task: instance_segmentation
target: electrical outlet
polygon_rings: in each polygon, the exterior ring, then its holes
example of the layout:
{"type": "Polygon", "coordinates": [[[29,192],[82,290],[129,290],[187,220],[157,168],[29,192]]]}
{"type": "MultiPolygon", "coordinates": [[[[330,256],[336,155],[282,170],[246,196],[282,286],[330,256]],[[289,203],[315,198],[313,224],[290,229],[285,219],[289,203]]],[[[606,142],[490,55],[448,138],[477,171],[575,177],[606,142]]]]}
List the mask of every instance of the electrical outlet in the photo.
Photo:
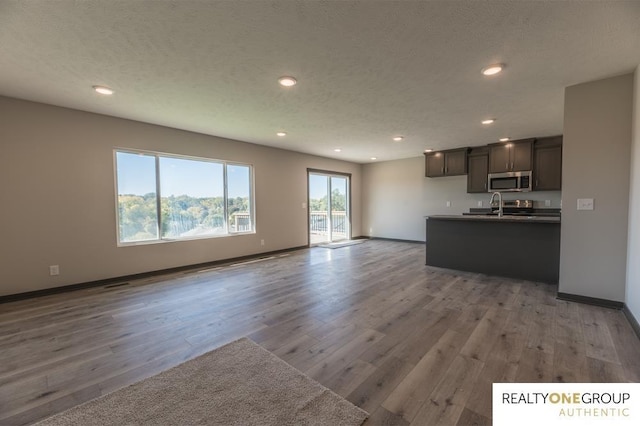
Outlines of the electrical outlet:
{"type": "Polygon", "coordinates": [[[302,209],[306,209],[307,207],[307,205],[304,201],[302,204],[302,209]]]}
{"type": "Polygon", "coordinates": [[[265,240],[263,239],[260,240],[261,246],[264,246],[265,244],[265,240]]]}
{"type": "Polygon", "coordinates": [[[594,199],[577,199],[577,210],[594,210],[594,199]]]}
{"type": "Polygon", "coordinates": [[[446,207],[451,207],[451,201],[446,201],[446,207]]]}
{"type": "Polygon", "coordinates": [[[550,207],[551,205],[551,200],[545,200],[544,203],[545,207],[550,207]]]}
{"type": "Polygon", "coordinates": [[[481,200],[477,202],[477,206],[479,207],[483,207],[483,200],[482,202],[481,200]]]}
{"type": "Polygon", "coordinates": [[[59,275],[60,271],[59,270],[59,265],[51,265],[50,264],[49,269],[50,276],[55,276],[59,275]]]}

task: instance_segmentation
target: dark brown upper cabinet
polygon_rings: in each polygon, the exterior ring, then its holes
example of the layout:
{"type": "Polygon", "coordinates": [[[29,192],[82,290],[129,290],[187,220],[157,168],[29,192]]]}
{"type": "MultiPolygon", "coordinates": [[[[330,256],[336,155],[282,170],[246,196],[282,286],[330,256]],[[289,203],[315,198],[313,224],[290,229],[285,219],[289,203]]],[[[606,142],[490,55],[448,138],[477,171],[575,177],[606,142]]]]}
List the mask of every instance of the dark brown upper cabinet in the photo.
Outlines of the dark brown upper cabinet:
{"type": "Polygon", "coordinates": [[[496,173],[518,171],[527,171],[532,170],[533,145],[535,138],[530,138],[502,143],[492,144],[489,145],[489,173],[496,173]]]}
{"type": "Polygon", "coordinates": [[[534,145],[533,182],[533,190],[542,191],[561,190],[562,182],[562,136],[549,137],[537,139],[534,145]]]}
{"type": "Polygon", "coordinates": [[[468,154],[467,193],[483,193],[487,192],[488,176],[488,171],[489,151],[488,147],[484,146],[482,147],[472,148],[468,154]]]}
{"type": "Polygon", "coordinates": [[[425,177],[437,177],[463,175],[467,173],[467,154],[468,148],[460,148],[458,149],[448,150],[435,152],[425,153],[425,177]]]}

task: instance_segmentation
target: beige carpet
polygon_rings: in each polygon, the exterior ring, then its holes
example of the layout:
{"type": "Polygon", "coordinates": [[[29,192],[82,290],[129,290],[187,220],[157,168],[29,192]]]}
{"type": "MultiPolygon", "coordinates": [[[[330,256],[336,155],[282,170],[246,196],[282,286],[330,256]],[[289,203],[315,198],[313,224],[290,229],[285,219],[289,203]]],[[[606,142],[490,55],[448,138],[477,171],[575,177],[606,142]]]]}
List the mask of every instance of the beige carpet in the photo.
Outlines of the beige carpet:
{"type": "Polygon", "coordinates": [[[197,425],[319,425],[359,425],[368,417],[367,413],[308,377],[247,338],[243,338],[147,379],[43,420],[38,425],[197,425]]]}

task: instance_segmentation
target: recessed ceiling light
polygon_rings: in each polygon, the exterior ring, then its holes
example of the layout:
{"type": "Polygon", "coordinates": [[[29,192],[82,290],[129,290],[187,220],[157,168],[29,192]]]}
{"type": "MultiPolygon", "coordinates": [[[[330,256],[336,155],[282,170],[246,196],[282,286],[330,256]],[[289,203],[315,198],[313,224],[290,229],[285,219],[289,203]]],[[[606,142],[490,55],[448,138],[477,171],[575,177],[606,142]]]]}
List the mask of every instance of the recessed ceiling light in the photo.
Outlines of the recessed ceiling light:
{"type": "Polygon", "coordinates": [[[377,157],[371,157],[371,160],[377,160],[377,157]]]}
{"type": "Polygon", "coordinates": [[[402,136],[397,136],[392,138],[394,139],[392,140],[397,141],[401,141],[405,138],[402,136]]]}
{"type": "Polygon", "coordinates": [[[425,152],[431,152],[434,150],[432,149],[425,149],[424,153],[425,152]]]}
{"type": "Polygon", "coordinates": [[[105,86],[102,86],[96,85],[92,88],[97,92],[104,95],[111,95],[115,92],[113,90],[105,86]]]}
{"type": "Polygon", "coordinates": [[[482,124],[486,124],[485,125],[494,123],[497,120],[493,119],[487,119],[482,121],[482,124]]]}
{"type": "Polygon", "coordinates": [[[297,82],[296,78],[289,76],[283,76],[278,79],[279,84],[285,87],[289,87],[293,86],[297,84],[297,82]]]}
{"type": "Polygon", "coordinates": [[[339,152],[343,151],[339,148],[334,149],[335,152],[339,152]]]}
{"type": "Polygon", "coordinates": [[[286,136],[288,134],[285,132],[277,132],[277,134],[276,132],[277,136],[282,137],[286,136]]]}
{"type": "Polygon", "coordinates": [[[510,138],[508,137],[503,137],[505,138],[500,138],[499,141],[501,142],[505,142],[510,140],[510,138]]]}
{"type": "Polygon", "coordinates": [[[493,64],[483,69],[482,70],[482,74],[486,75],[484,76],[489,76],[497,74],[501,72],[504,68],[504,64],[493,64]]]}

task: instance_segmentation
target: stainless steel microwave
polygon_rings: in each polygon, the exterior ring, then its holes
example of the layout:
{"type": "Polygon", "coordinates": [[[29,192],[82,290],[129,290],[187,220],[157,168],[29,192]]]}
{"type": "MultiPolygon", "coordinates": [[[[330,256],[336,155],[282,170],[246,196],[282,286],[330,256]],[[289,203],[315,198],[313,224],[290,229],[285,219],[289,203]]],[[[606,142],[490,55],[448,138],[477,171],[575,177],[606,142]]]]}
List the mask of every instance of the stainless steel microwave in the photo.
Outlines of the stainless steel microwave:
{"type": "Polygon", "coordinates": [[[518,172],[514,172],[496,173],[488,174],[488,192],[528,192],[532,190],[532,178],[531,180],[532,172],[530,171],[520,171],[518,172]]]}

